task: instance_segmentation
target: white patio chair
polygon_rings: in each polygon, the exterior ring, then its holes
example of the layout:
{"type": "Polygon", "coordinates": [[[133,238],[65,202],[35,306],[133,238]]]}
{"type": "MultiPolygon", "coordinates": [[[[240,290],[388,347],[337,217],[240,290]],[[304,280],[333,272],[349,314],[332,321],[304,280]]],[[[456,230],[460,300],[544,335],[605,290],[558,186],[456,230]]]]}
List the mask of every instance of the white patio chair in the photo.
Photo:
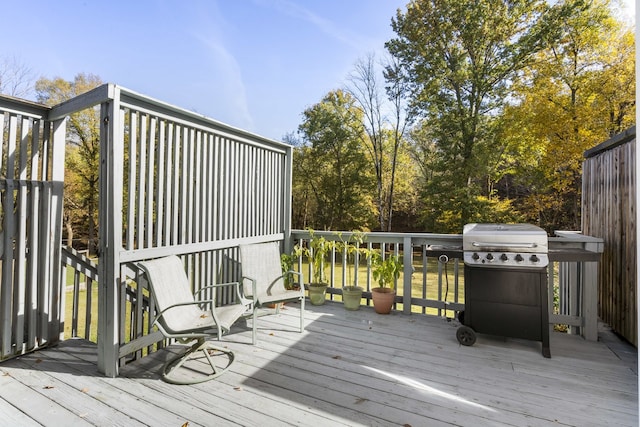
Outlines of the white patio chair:
{"type": "Polygon", "coordinates": [[[240,284],[236,282],[210,285],[202,288],[194,296],[191,292],[189,281],[182,261],[176,255],[137,263],[146,274],[158,313],[154,323],[165,337],[175,339],[182,343],[196,341],[187,351],[170,358],[163,367],[162,376],[165,381],[175,384],[193,384],[213,379],[222,374],[230,367],[234,360],[234,352],[215,345],[205,339],[216,335],[219,341],[223,334],[228,332],[234,322],[245,314],[250,313],[251,302],[240,293],[240,284]],[[216,289],[225,286],[235,286],[238,303],[219,307],[215,306],[216,289]],[[202,355],[209,366],[204,372],[192,366],[201,368],[204,364],[192,363],[180,370],[183,365],[190,360],[202,359],[202,355]],[[212,298],[203,300],[197,297],[210,289],[212,298]],[[214,359],[228,361],[220,367],[216,365],[214,359]]]}
{"type": "Polygon", "coordinates": [[[293,271],[282,274],[280,246],[278,242],[268,242],[266,243],[239,245],[244,295],[253,298],[254,304],[253,337],[253,345],[257,340],[257,326],[255,311],[260,307],[270,304],[276,304],[276,313],[280,312],[278,303],[297,300],[301,302],[300,313],[300,332],[304,331],[304,316],[305,296],[301,273],[293,271]],[[286,289],[284,279],[287,274],[299,276],[300,289],[286,289]]]}

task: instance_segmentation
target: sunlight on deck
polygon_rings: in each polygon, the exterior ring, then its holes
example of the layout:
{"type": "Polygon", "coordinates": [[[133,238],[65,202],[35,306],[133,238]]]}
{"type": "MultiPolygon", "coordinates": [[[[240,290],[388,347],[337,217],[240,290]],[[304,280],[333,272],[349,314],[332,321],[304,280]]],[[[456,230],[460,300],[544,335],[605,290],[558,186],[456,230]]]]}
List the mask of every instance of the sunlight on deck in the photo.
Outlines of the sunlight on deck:
{"type": "Polygon", "coordinates": [[[492,412],[497,412],[495,409],[470,401],[460,397],[437,389],[414,379],[384,371],[379,369],[363,365],[359,365],[363,368],[382,375],[420,391],[425,391],[430,394],[435,396],[442,397],[449,400],[492,412]]]}

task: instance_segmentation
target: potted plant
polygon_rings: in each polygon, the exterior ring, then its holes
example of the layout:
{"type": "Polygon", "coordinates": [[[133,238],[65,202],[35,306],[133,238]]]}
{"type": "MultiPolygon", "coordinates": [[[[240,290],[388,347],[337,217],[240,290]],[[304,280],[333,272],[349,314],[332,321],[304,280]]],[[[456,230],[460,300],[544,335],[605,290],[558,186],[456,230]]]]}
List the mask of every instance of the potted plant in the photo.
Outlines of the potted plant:
{"type": "Polygon", "coordinates": [[[364,289],[362,287],[353,285],[343,286],[342,292],[343,298],[343,304],[345,309],[354,311],[359,309],[364,289]]]}
{"type": "Polygon", "coordinates": [[[350,310],[358,310],[362,299],[363,288],[355,285],[358,272],[356,265],[356,255],[359,255],[360,251],[359,245],[364,241],[364,234],[362,233],[354,232],[348,241],[342,241],[338,244],[342,245],[342,249],[346,254],[348,266],[349,257],[353,256],[354,279],[353,280],[354,285],[343,286],[342,291],[343,304],[345,309],[350,310]]]}
{"type": "Polygon", "coordinates": [[[291,290],[295,289],[299,289],[300,285],[293,280],[292,272],[294,269],[294,265],[295,263],[303,253],[302,249],[296,244],[291,254],[281,254],[281,266],[283,275],[284,285],[286,289],[291,290]]]}
{"type": "Polygon", "coordinates": [[[390,255],[383,259],[380,253],[376,252],[371,255],[371,260],[373,277],[378,283],[379,287],[371,289],[373,302],[375,311],[380,314],[389,314],[395,300],[396,293],[394,287],[394,282],[399,276],[402,269],[402,264],[398,256],[394,255],[390,255]]]}
{"type": "Polygon", "coordinates": [[[323,236],[316,236],[313,230],[309,229],[310,237],[309,244],[304,253],[306,254],[311,266],[312,275],[310,283],[308,284],[309,294],[309,298],[312,305],[323,305],[325,301],[325,297],[328,284],[325,279],[325,274],[324,265],[327,255],[333,247],[334,243],[325,239],[323,236]]]}

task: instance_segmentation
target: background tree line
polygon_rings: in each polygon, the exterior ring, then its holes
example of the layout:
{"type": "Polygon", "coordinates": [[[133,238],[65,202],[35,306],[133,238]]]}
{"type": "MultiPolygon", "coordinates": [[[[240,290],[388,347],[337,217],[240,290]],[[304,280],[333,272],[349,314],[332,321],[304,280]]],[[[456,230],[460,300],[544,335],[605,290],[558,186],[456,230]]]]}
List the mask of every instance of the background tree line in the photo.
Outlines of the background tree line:
{"type": "MultiPolygon", "coordinates": [[[[76,248],[86,249],[93,254],[97,246],[99,187],[100,124],[98,107],[71,114],[67,121],[67,133],[66,142],[63,222],[66,243],[76,248]]],[[[101,78],[92,74],[78,73],[71,82],[59,77],[51,79],[43,77],[36,80],[31,69],[15,57],[0,58],[0,94],[21,98],[33,98],[38,102],[50,106],[58,104],[84,93],[103,84],[101,78]]]]}
{"type": "MultiPolygon", "coordinates": [[[[485,0],[474,2],[452,0],[412,0],[390,20],[396,36],[386,43],[388,55],[382,59],[369,55],[356,62],[343,87],[330,92],[303,112],[298,131],[285,136],[285,141],[295,146],[293,182],[293,227],[298,228],[460,233],[465,223],[527,221],[549,229],[580,229],[581,164],[584,151],[635,124],[635,33],[616,18],[610,0],[565,0],[560,2],[537,0],[485,0]]],[[[90,109],[69,117],[66,162],[64,222],[67,240],[82,248],[95,249],[97,234],[99,133],[98,110],[90,109]]],[[[15,58],[0,58],[0,93],[21,97],[32,95],[39,102],[52,106],[103,84],[98,76],[80,73],[71,82],[60,78],[34,80],[31,70],[15,58]]]]}
{"type": "Polygon", "coordinates": [[[288,135],[286,140],[294,146],[293,224],[295,228],[444,232],[460,233],[465,223],[527,221],[549,229],[580,229],[581,165],[584,151],[635,124],[635,48],[633,31],[616,18],[609,0],[568,0],[557,2],[534,0],[462,2],[455,0],[413,0],[393,18],[391,24],[396,36],[385,44],[389,56],[379,63],[371,55],[357,62],[344,87],[330,92],[318,103],[305,110],[297,133],[288,135]]]}

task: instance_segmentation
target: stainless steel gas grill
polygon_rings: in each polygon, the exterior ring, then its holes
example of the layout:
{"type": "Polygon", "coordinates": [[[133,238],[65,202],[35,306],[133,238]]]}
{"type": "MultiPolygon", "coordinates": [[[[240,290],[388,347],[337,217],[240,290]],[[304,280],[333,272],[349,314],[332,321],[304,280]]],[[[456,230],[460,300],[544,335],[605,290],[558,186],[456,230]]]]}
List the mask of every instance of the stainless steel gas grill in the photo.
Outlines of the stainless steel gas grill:
{"type": "Polygon", "coordinates": [[[526,224],[466,224],[463,231],[463,249],[465,292],[465,310],[459,313],[458,318],[462,324],[457,331],[457,340],[464,345],[473,345],[476,340],[476,332],[501,336],[542,341],[542,355],[550,358],[549,337],[548,290],[547,267],[549,262],[548,253],[548,240],[546,232],[537,226],[526,224]]]}

